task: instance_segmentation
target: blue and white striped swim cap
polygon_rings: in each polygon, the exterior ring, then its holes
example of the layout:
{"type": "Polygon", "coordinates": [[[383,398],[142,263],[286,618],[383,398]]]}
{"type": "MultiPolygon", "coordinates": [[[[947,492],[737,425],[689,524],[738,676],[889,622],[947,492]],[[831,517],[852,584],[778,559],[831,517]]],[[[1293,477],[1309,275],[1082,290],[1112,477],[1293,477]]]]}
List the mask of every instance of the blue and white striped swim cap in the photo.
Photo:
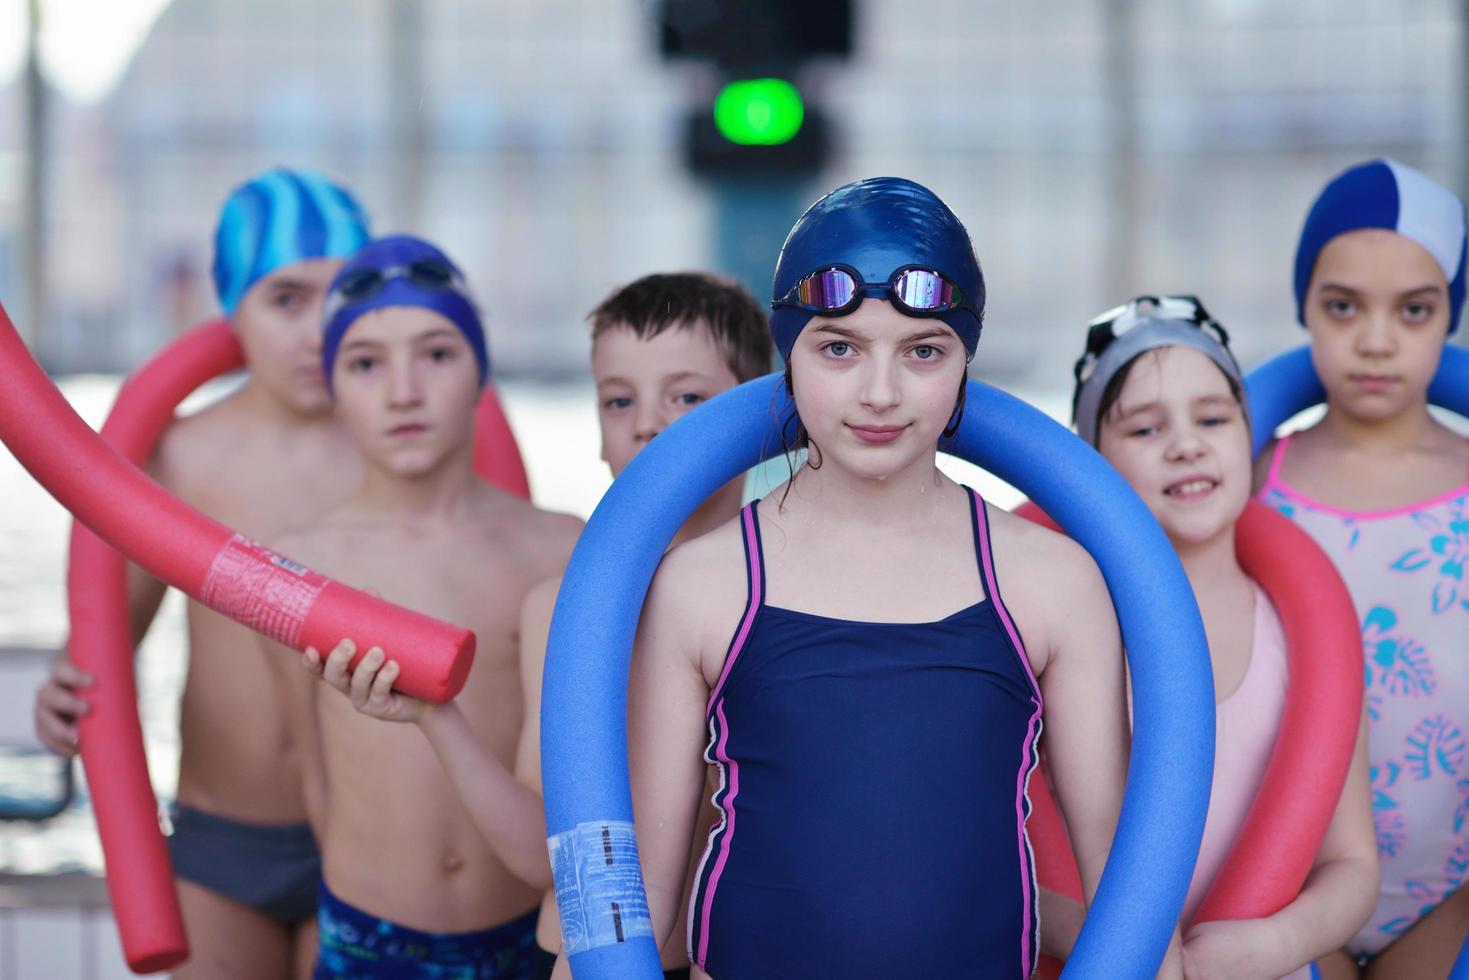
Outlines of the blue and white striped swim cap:
{"type": "Polygon", "coordinates": [[[354,253],[370,238],[367,216],[351,193],[316,173],[277,167],[234,189],[223,207],[216,232],[213,276],[221,308],[231,316],[250,287],[278,268],[308,259],[344,258],[354,253]]]}
{"type": "Polygon", "coordinates": [[[1453,192],[1417,170],[1390,159],[1383,158],[1350,167],[1327,184],[1307,215],[1295,257],[1294,282],[1298,321],[1304,326],[1305,300],[1319,252],[1336,236],[1366,228],[1380,228],[1396,232],[1422,245],[1439,264],[1447,281],[1450,307],[1449,333],[1456,331],[1465,296],[1466,215],[1464,202],[1453,192]]]}

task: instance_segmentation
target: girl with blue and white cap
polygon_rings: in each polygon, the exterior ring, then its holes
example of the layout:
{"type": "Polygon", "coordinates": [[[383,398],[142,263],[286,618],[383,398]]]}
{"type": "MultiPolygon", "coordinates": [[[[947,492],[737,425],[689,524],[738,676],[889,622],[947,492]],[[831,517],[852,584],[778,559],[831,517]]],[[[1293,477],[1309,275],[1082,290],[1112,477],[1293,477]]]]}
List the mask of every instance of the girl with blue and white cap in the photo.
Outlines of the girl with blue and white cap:
{"type": "Polygon", "coordinates": [[[1027,977],[1034,968],[1038,944],[1035,878],[1024,823],[1044,695],[1060,796],[1072,828],[1088,896],[1096,886],[1119,811],[1128,741],[1118,631],[1104,585],[1090,558],[1069,540],[994,509],[935,468],[937,441],[963,410],[961,391],[982,323],[985,284],[966,230],[936,195],[909,180],[882,177],[846,185],[818,201],[797,221],[776,264],[772,326],[798,414],[789,421],[811,453],[783,490],[745,507],[737,520],[670,551],[657,572],[642,619],[630,691],[633,792],[655,938],[664,942],[676,917],[706,765],[717,771],[720,821],[711,833],[690,894],[688,943],[696,977],[1027,977]]]}
{"type": "MultiPolygon", "coordinates": [[[[1170,538],[1189,577],[1204,620],[1216,688],[1215,762],[1207,821],[1181,921],[1190,923],[1234,844],[1258,792],[1280,730],[1288,679],[1286,638],[1280,619],[1265,592],[1245,571],[1236,555],[1235,527],[1251,495],[1250,423],[1243,397],[1243,380],[1223,329],[1192,296],[1143,296],[1097,317],[1089,326],[1085,351],[1075,367],[1074,420],[1077,431],[1127,479],[1170,538]]],[[[1365,740],[1360,737],[1350,770],[1304,888],[1290,904],[1268,918],[1210,922],[1192,926],[1184,936],[1183,963],[1188,977],[1284,977],[1306,980],[1312,960],[1336,950],[1365,920],[1376,892],[1377,874],[1367,784],[1365,740]]],[[[1047,895],[1047,947],[1065,955],[1081,917],[1073,902],[1047,895]]]]}
{"type": "MultiPolygon", "coordinates": [[[[1379,159],[1352,167],[1328,182],[1307,215],[1295,259],[1294,284],[1298,318],[1309,333],[1313,363],[1326,391],[1327,413],[1315,426],[1276,441],[1256,465],[1264,500],[1305,528],[1331,557],[1349,586],[1361,620],[1365,648],[1371,787],[1382,883],[1371,918],[1346,946],[1368,977],[1445,976],[1469,928],[1469,659],[1469,590],[1463,575],[1469,552],[1469,443],[1432,417],[1426,395],[1447,337],[1458,328],[1465,295],[1465,208],[1461,198],[1418,171],[1392,160],[1379,159]]],[[[1339,956],[1346,976],[1356,973],[1347,956],[1339,956]]]]}

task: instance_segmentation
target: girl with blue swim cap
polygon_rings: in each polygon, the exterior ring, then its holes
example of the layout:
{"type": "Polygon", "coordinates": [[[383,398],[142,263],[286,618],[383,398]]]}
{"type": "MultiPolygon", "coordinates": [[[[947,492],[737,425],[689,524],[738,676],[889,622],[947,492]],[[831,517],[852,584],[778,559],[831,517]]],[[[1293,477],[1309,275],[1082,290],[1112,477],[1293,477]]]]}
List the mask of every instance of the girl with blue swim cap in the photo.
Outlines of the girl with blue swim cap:
{"type": "Polygon", "coordinates": [[[745,507],[738,519],[668,552],[651,587],[632,664],[630,752],[638,835],[656,941],[667,940],[683,890],[688,846],[708,766],[717,772],[719,822],[709,836],[687,909],[693,975],[717,978],[1026,977],[1037,956],[1036,887],[1024,821],[1044,697],[1061,798],[1070,817],[1088,895],[1095,888],[1119,811],[1127,737],[1119,638],[1107,593],[1091,559],[1072,541],[999,512],[935,467],[938,440],[963,407],[956,401],[983,324],[984,281],[966,230],[934,193],[909,180],[881,178],[846,185],[811,206],[786,239],[774,276],[772,333],[783,356],[809,458],[783,490],[745,507]]]}
{"type": "MultiPolygon", "coordinates": [[[[1075,367],[1074,419],[1077,431],[1127,479],[1171,539],[1188,574],[1206,626],[1217,697],[1215,768],[1202,846],[1180,922],[1191,923],[1246,821],[1275,746],[1286,701],[1287,647],[1281,621],[1264,590],[1244,571],[1236,554],[1236,526],[1251,496],[1250,422],[1243,398],[1243,376],[1228,347],[1227,333],[1193,296],[1144,296],[1103,314],[1090,323],[1085,352],[1075,367]]],[[[1188,977],[1310,977],[1309,963],[1339,947],[1366,919],[1377,887],[1376,855],[1372,837],[1364,739],[1359,738],[1352,766],[1304,888],[1288,906],[1266,919],[1208,922],[1192,926],[1184,936],[1183,957],[1188,977]]],[[[1063,898],[1047,921],[1063,955],[1080,925],[1079,909],[1067,909],[1063,898]]]]}
{"type": "Polygon", "coordinates": [[[1298,318],[1309,334],[1312,361],[1326,393],[1327,413],[1316,425],[1276,441],[1256,463],[1262,499],[1306,529],[1330,556],[1350,588],[1361,623],[1366,662],[1370,777],[1382,882],[1372,915],[1338,958],[1339,975],[1373,977],[1446,976],[1469,926],[1469,687],[1469,594],[1462,569],[1469,550],[1469,443],[1429,415],[1426,395],[1447,338],[1459,327],[1465,295],[1465,206],[1459,196],[1412,168],[1387,158],[1351,166],[1327,183],[1307,214],[1298,245],[1293,276],[1298,318]]]}

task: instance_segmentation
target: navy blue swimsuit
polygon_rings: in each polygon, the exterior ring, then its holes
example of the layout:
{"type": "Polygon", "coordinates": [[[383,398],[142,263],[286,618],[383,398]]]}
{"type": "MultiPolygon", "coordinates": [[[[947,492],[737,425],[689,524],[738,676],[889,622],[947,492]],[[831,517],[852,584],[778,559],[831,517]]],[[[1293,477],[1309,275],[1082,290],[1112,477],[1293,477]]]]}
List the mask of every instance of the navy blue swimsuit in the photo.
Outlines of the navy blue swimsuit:
{"type": "Polygon", "coordinates": [[[941,621],[917,624],[852,622],[768,606],[755,503],[742,512],[750,597],[709,703],[707,760],[720,769],[721,785],[713,800],[724,816],[711,833],[690,901],[690,957],[716,980],[790,978],[1029,977],[1036,963],[1038,932],[1034,871],[1024,825],[1030,806],[1025,794],[1041,723],[1041,698],[1017,630],[998,593],[983,501],[968,490],[983,599],[941,621]]]}

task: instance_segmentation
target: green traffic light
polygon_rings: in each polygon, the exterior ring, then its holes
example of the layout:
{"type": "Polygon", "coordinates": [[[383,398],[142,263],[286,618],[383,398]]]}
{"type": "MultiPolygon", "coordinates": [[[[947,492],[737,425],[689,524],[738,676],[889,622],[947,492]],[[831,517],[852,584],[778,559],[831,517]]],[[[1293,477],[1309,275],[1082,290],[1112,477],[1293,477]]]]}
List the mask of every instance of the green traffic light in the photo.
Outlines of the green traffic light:
{"type": "Polygon", "coordinates": [[[734,143],[744,145],[776,145],[788,142],[799,132],[804,118],[804,106],[799,91],[788,81],[776,77],[731,82],[724,87],[715,100],[714,117],[716,126],[724,137],[734,143]]]}

